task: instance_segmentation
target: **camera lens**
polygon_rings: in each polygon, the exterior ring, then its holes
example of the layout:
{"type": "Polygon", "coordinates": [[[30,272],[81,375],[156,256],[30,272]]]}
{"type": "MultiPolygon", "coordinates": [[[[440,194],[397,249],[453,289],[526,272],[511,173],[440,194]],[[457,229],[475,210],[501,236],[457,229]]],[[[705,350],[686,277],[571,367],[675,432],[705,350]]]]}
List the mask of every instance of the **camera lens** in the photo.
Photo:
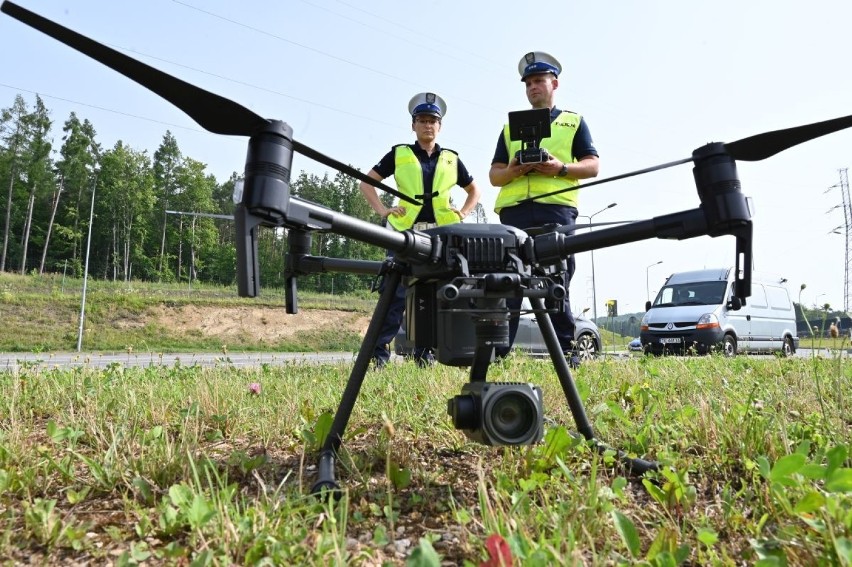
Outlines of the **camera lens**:
{"type": "Polygon", "coordinates": [[[488,406],[485,410],[485,427],[489,434],[499,443],[510,445],[522,444],[534,438],[537,434],[539,417],[536,402],[525,392],[514,390],[506,390],[488,402],[488,406]]]}
{"type": "Polygon", "coordinates": [[[476,403],[472,395],[458,395],[448,401],[448,413],[451,417],[455,428],[460,429],[474,429],[478,427],[478,415],[476,409],[476,403]]]}

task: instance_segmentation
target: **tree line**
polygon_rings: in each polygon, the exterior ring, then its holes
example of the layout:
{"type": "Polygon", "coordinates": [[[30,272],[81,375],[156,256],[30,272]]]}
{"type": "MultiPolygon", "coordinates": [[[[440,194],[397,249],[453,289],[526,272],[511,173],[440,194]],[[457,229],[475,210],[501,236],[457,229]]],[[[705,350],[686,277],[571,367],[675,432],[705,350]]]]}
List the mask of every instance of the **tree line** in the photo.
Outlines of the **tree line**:
{"type": "MultiPolygon", "coordinates": [[[[220,184],[201,162],[182,154],[174,134],[167,130],[152,156],[147,150],[134,148],[119,140],[112,148],[104,149],[98,141],[94,124],[72,112],[63,123],[59,140],[53,138],[53,118],[39,95],[31,107],[20,93],[0,114],[0,195],[0,224],[2,228],[0,271],[24,274],[54,272],[82,277],[89,244],[89,277],[116,281],[194,281],[232,285],[237,277],[234,221],[196,214],[234,215],[233,188],[242,175],[235,172],[220,184]]],[[[360,193],[357,180],[342,174],[319,176],[302,172],[291,184],[291,193],[345,214],[374,222],[380,221],[360,193]]],[[[262,286],[284,287],[284,256],[287,250],[287,230],[259,230],[258,247],[262,286]]],[[[333,233],[313,233],[312,255],[374,260],[383,260],[386,251],[333,233]]],[[[351,274],[318,274],[300,279],[300,288],[312,291],[342,293],[365,288],[373,278],[351,274]]],[[[389,205],[392,196],[382,195],[389,205]]],[[[476,216],[485,218],[483,209],[476,216]]]]}

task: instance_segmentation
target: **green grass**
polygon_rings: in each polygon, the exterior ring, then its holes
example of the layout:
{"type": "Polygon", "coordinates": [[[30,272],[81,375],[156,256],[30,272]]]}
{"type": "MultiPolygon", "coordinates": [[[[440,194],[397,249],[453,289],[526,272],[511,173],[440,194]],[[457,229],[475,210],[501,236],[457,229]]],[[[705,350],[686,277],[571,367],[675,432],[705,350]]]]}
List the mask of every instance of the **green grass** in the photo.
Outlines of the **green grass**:
{"type": "MultiPolygon", "coordinates": [[[[250,332],[230,337],[223,346],[223,340],[194,329],[185,331],[157,321],[156,314],[171,313],[180,318],[180,309],[190,306],[208,310],[232,308],[256,308],[284,311],[284,295],[282,290],[264,289],[260,298],[239,298],[235,287],[204,285],[112,282],[90,279],[87,284],[83,346],[88,351],[178,352],[183,351],[217,352],[222,350],[299,352],[312,351],[357,351],[362,337],[357,333],[332,326],[264,342],[250,332]]],[[[25,352],[64,351],[76,349],[82,300],[82,280],[75,280],[58,275],[22,276],[1,273],[0,278],[0,308],[3,314],[3,324],[0,328],[0,351],[25,352]]],[[[299,292],[299,310],[332,309],[347,313],[370,314],[375,306],[376,296],[366,292],[359,296],[333,296],[299,292]]]]}
{"type": "Polygon", "coordinates": [[[225,356],[218,368],[166,367],[57,370],[36,364],[0,375],[0,555],[13,563],[63,564],[78,563],[231,565],[328,564],[479,564],[488,557],[485,542],[494,533],[505,539],[518,565],[590,564],[703,565],[849,565],[852,560],[852,408],[849,401],[852,370],[845,358],[765,359],[719,357],[601,360],[582,365],[575,378],[598,436],[612,446],[659,460],[661,471],[633,479],[607,454],[602,455],[567,434],[574,422],[550,363],[516,356],[490,368],[489,380],[529,380],[543,389],[547,420],[546,440],[532,447],[496,448],[474,444],[451,426],[445,405],[467,379],[465,370],[442,366],[424,371],[407,362],[368,375],[348,426],[336,471],[345,493],[338,503],[308,494],[315,476],[316,452],[350,371],[347,365],[288,365],[241,369],[230,367],[225,356]]]}
{"type": "MultiPolygon", "coordinates": [[[[450,424],[446,404],[469,378],[465,370],[442,366],[424,371],[407,362],[367,375],[337,459],[337,476],[345,491],[340,502],[311,496],[318,450],[351,369],[346,365],[265,365],[252,369],[231,367],[228,350],[357,350],[361,338],[355,333],[313,331],[276,342],[260,343],[251,336],[223,345],[195,330],[179,331],[151,323],[151,310],[247,306],[281,309],[284,294],[270,289],[259,299],[240,299],[230,287],[88,281],[86,350],[222,351],[218,367],[170,366],[56,369],[36,362],[0,374],[0,556],[9,564],[279,565],[479,564],[489,557],[486,542],[495,535],[503,539],[519,565],[587,564],[700,565],[852,565],[852,408],[848,402],[852,371],[845,355],[795,359],[735,357],[600,359],[583,365],[574,377],[598,437],[613,447],[659,461],[661,470],[638,479],[629,475],[609,453],[601,454],[569,435],[575,424],[550,363],[517,355],[491,367],[488,380],[531,381],[543,389],[546,412],[546,439],[532,447],[494,448],[475,444],[450,424]]],[[[0,274],[0,350],[39,351],[68,350],[76,346],[81,280],[0,274]]],[[[336,297],[299,293],[300,309],[337,309],[342,313],[371,313],[376,296],[336,297]]],[[[849,343],[803,339],[801,347],[844,351],[849,343]]],[[[606,332],[604,350],[622,349],[629,339],[606,332]]]]}

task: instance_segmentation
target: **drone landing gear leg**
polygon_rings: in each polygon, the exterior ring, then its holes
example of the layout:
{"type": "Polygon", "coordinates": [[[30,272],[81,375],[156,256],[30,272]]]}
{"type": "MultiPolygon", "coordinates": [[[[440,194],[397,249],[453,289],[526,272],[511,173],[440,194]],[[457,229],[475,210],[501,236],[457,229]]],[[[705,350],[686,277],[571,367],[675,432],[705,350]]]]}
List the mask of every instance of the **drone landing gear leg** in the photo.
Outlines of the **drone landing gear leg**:
{"type": "Polygon", "coordinates": [[[337,496],[340,492],[340,488],[335,479],[335,456],[341,444],[343,435],[371,361],[378,337],[401,279],[401,273],[393,268],[386,275],[384,289],[377,304],[354,364],[339,406],[321,452],[318,467],[318,478],[310,490],[315,494],[330,490],[337,496]]]}
{"type": "MultiPolygon", "coordinates": [[[[602,452],[610,449],[595,438],[592,426],[585,412],[583,404],[551,321],[544,309],[544,301],[540,299],[532,299],[531,303],[536,311],[536,318],[561,385],[579,433],[588,441],[592,441],[598,451],[602,452]]],[[[643,459],[630,457],[622,451],[615,451],[621,461],[631,472],[641,475],[649,470],[657,470],[657,464],[643,459]]]]}

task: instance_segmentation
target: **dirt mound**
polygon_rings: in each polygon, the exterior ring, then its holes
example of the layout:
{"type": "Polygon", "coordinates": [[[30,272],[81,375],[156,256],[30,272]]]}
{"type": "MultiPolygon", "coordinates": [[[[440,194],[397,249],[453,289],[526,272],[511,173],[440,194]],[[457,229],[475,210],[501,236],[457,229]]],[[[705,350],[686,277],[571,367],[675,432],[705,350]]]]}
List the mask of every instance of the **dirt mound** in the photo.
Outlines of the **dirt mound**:
{"type": "Polygon", "coordinates": [[[363,313],[320,309],[300,310],[298,314],[288,314],[284,307],[229,306],[225,307],[193,305],[184,305],[175,307],[162,306],[152,309],[150,314],[158,324],[177,332],[199,332],[205,336],[226,338],[252,336],[269,341],[290,337],[303,332],[332,330],[350,331],[364,335],[371,317],[363,313]]]}

